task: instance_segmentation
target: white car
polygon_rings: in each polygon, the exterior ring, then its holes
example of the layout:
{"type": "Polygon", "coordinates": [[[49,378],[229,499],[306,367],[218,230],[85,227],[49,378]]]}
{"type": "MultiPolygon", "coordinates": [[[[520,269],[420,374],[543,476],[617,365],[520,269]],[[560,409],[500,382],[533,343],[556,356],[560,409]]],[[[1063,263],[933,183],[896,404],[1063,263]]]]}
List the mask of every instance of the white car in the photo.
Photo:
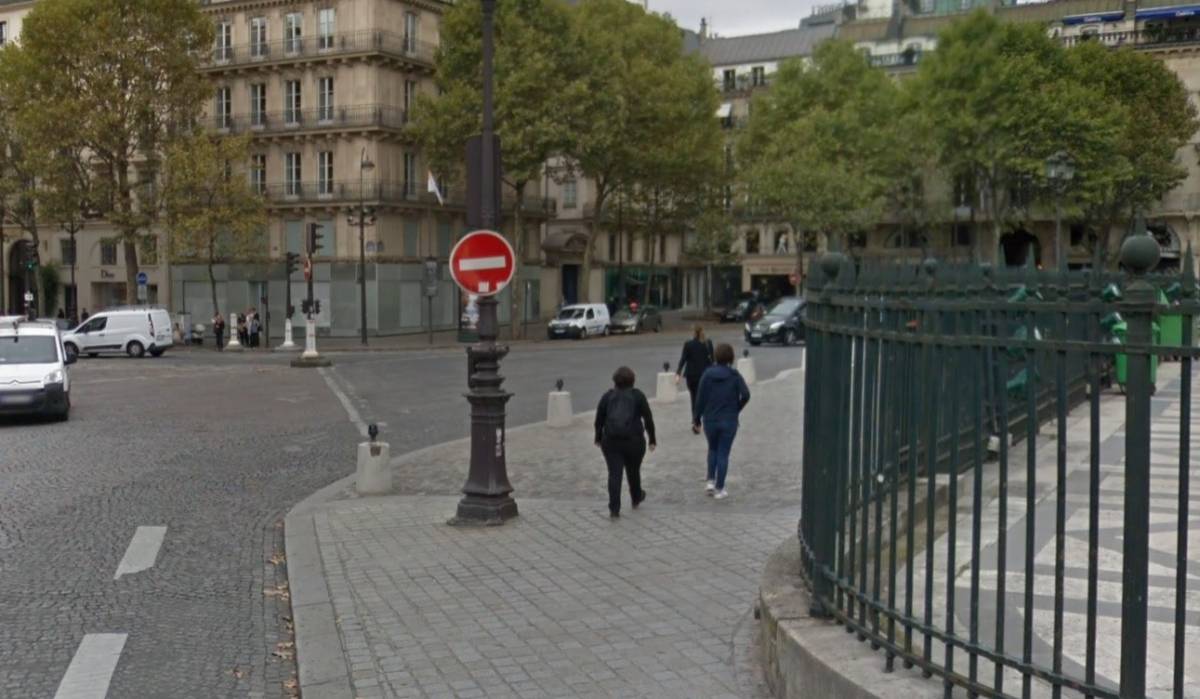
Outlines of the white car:
{"type": "Polygon", "coordinates": [[[169,314],[164,308],[140,308],[118,309],[100,312],[90,317],[78,327],[64,335],[63,343],[68,353],[76,355],[81,354],[94,357],[102,353],[125,353],[132,357],[142,357],[147,352],[156,358],[173,345],[172,327],[169,314]]]}
{"type": "Polygon", "coordinates": [[[68,420],[70,408],[70,377],[66,366],[75,362],[75,357],[64,350],[60,334],[54,322],[28,321],[18,317],[2,317],[0,321],[0,414],[39,414],[52,416],[60,420],[68,420]]]}
{"type": "Polygon", "coordinates": [[[576,304],[563,307],[557,316],[549,322],[547,331],[549,339],[555,339],[569,337],[580,339],[595,335],[607,335],[609,331],[610,321],[608,309],[605,304],[576,304]]]}

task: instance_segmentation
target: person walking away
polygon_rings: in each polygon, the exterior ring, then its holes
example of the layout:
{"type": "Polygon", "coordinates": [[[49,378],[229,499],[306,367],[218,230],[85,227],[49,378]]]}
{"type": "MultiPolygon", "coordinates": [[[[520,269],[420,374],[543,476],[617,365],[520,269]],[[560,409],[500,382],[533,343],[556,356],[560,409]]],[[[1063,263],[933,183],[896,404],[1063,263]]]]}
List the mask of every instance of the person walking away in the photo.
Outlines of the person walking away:
{"type": "Polygon", "coordinates": [[[251,308],[248,319],[249,346],[256,349],[259,345],[260,323],[256,308],[251,308]]]}
{"type": "Polygon", "coordinates": [[[723,343],[716,346],[715,355],[716,364],[708,368],[701,378],[693,411],[693,433],[699,434],[702,426],[708,443],[706,493],[718,499],[728,498],[726,486],[730,452],[738,429],[740,413],[750,399],[750,392],[743,378],[732,366],[734,359],[733,349],[729,344],[723,343]]]}
{"type": "Polygon", "coordinates": [[[692,410],[694,414],[699,382],[704,373],[713,362],[713,346],[711,340],[707,340],[702,325],[696,324],[694,328],[694,337],[684,343],[676,374],[676,384],[682,378],[686,379],[692,410]]]}
{"type": "Polygon", "coordinates": [[[218,351],[223,351],[223,339],[225,327],[225,321],[220,312],[217,312],[212,321],[214,335],[216,343],[216,347],[218,351]]]}
{"type": "Polygon", "coordinates": [[[630,368],[622,366],[613,373],[614,387],[603,395],[597,408],[595,420],[595,445],[602,449],[608,472],[609,511],[613,519],[620,515],[622,475],[627,475],[633,508],[637,508],[646,498],[646,492],[641,488],[640,468],[647,449],[647,435],[650,452],[656,449],[656,435],[654,422],[647,398],[639,389],[634,388],[635,374],[630,368]]]}
{"type": "Polygon", "coordinates": [[[244,347],[249,346],[249,340],[246,322],[246,314],[235,314],[236,328],[239,343],[244,347]]]}

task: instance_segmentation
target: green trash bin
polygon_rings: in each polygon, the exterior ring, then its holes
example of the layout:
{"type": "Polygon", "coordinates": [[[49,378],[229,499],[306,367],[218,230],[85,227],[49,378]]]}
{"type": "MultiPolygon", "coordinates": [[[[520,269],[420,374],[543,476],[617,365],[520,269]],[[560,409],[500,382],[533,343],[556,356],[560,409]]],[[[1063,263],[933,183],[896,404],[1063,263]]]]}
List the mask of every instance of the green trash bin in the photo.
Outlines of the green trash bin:
{"type": "MultiPolygon", "coordinates": [[[[1116,381],[1123,393],[1128,377],[1128,355],[1120,352],[1115,358],[1116,381]]],[[[1113,327],[1112,332],[1116,344],[1125,344],[1127,335],[1127,324],[1123,320],[1113,327]]],[[[1159,361],[1158,355],[1152,355],[1150,363],[1150,381],[1152,393],[1156,387],[1157,366],[1159,361]]],[[[1161,330],[1158,323],[1154,322],[1152,326],[1152,344],[1161,346],[1161,330]]]]}
{"type": "MultiPolygon", "coordinates": [[[[1182,337],[1182,330],[1183,318],[1181,314],[1168,314],[1159,316],[1158,322],[1161,329],[1161,336],[1158,342],[1163,346],[1174,347],[1181,347],[1183,342],[1182,337]]],[[[1159,305],[1169,306],[1168,294],[1160,290],[1158,296],[1159,305]]]]}

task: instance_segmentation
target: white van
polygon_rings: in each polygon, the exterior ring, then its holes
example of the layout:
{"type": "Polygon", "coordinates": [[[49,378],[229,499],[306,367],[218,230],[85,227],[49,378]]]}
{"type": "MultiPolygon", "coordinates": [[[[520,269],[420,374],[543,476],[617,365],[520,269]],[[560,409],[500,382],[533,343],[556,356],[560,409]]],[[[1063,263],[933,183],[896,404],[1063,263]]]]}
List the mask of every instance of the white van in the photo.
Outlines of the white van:
{"type": "Polygon", "coordinates": [[[605,304],[575,304],[562,307],[557,316],[548,323],[548,339],[555,339],[569,337],[580,339],[596,335],[605,335],[609,334],[610,319],[608,309],[605,304]]]}
{"type": "Polygon", "coordinates": [[[170,317],[166,309],[143,307],[116,309],[99,312],[63,337],[63,343],[68,353],[76,355],[84,354],[92,358],[102,353],[126,353],[132,357],[141,357],[147,352],[156,357],[161,356],[173,343],[173,338],[170,317]]]}
{"type": "Polygon", "coordinates": [[[54,322],[28,321],[19,317],[0,317],[0,415],[17,414],[37,414],[48,415],[60,420],[68,420],[70,407],[70,378],[66,366],[74,362],[75,358],[64,350],[59,332],[54,322]]]}

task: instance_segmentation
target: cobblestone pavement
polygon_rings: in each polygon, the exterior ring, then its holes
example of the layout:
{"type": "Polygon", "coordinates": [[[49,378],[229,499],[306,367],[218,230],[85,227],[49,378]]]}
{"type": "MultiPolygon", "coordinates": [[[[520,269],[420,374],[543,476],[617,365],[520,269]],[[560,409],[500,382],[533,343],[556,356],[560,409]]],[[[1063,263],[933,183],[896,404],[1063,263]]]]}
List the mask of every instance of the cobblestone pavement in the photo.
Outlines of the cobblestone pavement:
{"type": "MultiPolygon", "coordinates": [[[[481,530],[447,527],[464,477],[468,443],[464,440],[416,452],[394,461],[402,496],[334,500],[315,509],[315,528],[346,664],[358,697],[765,697],[746,650],[752,607],[766,557],[795,530],[798,515],[801,377],[792,371],[782,379],[756,385],[733,452],[728,501],[714,501],[703,495],[705,443],[689,431],[686,394],[672,405],[655,405],[660,447],[645,463],[643,482],[650,499],[636,511],[626,506],[620,520],[607,518],[603,461],[591,442],[590,415],[580,415],[571,428],[555,430],[539,425],[508,431],[508,462],[522,516],[504,527],[481,530]]],[[[306,628],[298,629],[302,665],[330,660],[304,656],[306,628]]],[[[292,578],[296,588],[322,582],[292,578]]]]}
{"type": "MultiPolygon", "coordinates": [[[[282,517],[293,505],[323,486],[352,472],[359,431],[319,373],[287,368],[288,357],[268,353],[220,354],[201,348],[153,359],[85,359],[72,367],[74,408],[69,423],[0,419],[0,698],[17,699],[52,697],[86,634],[128,634],[107,695],[115,699],[286,697],[295,668],[288,645],[291,606],[281,586],[287,582],[282,517]],[[113,579],[139,527],[167,527],[150,569],[113,579]]],[[[398,453],[463,437],[467,431],[463,350],[459,349],[337,356],[332,377],[371,418],[391,422],[385,433],[398,453]]],[[[643,371],[678,354],[678,337],[649,336],[514,348],[507,387],[516,393],[509,425],[545,418],[545,392],[554,375],[580,373],[580,386],[606,379],[611,367],[585,375],[579,361],[618,354],[643,371]]],[[[799,349],[762,348],[762,366],[794,362],[799,349]]]]}

